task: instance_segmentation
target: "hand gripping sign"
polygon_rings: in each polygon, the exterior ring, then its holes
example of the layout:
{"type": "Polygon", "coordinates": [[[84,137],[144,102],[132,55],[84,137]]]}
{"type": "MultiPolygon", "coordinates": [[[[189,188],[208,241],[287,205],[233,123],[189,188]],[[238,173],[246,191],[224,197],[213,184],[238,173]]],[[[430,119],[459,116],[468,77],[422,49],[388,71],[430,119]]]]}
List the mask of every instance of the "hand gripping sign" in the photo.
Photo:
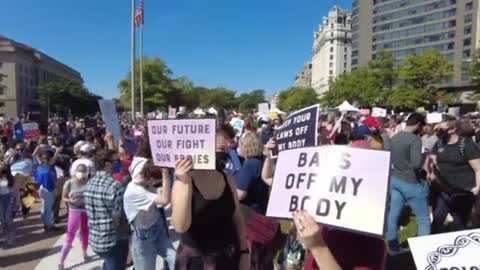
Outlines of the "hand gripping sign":
{"type": "Polygon", "coordinates": [[[289,150],[280,152],[278,159],[266,216],[281,218],[291,218],[294,211],[303,209],[310,213],[319,223],[376,236],[382,237],[385,226],[386,205],[389,185],[390,159],[390,152],[386,151],[340,146],[320,146],[289,150]]]}

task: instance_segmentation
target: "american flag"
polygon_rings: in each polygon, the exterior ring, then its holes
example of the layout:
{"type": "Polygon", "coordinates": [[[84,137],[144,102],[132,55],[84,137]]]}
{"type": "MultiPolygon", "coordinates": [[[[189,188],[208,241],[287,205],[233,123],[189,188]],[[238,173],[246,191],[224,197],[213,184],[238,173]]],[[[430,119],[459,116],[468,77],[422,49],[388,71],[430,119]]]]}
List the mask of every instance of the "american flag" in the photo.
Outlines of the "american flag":
{"type": "Polygon", "coordinates": [[[135,21],[135,26],[139,27],[139,26],[144,24],[144,11],[143,0],[142,0],[137,8],[136,13],[135,11],[134,23],[135,21]]]}

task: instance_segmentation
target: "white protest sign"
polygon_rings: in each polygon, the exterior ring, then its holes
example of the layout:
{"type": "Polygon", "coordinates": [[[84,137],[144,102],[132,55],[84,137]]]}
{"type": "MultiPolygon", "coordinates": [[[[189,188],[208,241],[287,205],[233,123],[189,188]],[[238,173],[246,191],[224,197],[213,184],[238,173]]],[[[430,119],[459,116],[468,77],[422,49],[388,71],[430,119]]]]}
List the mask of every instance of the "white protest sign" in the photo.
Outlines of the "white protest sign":
{"type": "Polygon", "coordinates": [[[436,113],[428,113],[426,119],[427,117],[427,123],[430,124],[434,124],[439,123],[443,121],[443,114],[438,112],[434,112],[436,113]]]}
{"type": "Polygon", "coordinates": [[[150,146],[151,146],[154,163],[157,166],[173,168],[177,160],[186,158],[187,156],[191,156],[195,169],[215,170],[216,166],[215,153],[216,147],[215,143],[216,139],[216,119],[183,119],[181,120],[152,120],[148,121],[148,130],[150,146]]]}
{"type": "Polygon", "coordinates": [[[243,120],[239,118],[233,118],[230,122],[230,124],[234,129],[236,132],[236,136],[240,136],[241,132],[242,133],[244,125],[244,120],[243,120]]]}
{"type": "Polygon", "coordinates": [[[417,269],[426,270],[480,270],[480,229],[469,230],[412,238],[408,240],[417,269]]]}
{"type": "Polygon", "coordinates": [[[102,114],[103,121],[104,121],[108,129],[112,134],[113,135],[115,140],[120,140],[121,136],[121,132],[117,113],[114,101],[112,100],[98,100],[99,104],[102,114]]]}
{"type": "Polygon", "coordinates": [[[41,132],[40,132],[38,123],[34,122],[29,122],[31,123],[23,123],[23,127],[24,135],[25,139],[32,139],[37,138],[41,136],[41,132]]]}
{"type": "Polygon", "coordinates": [[[320,146],[288,150],[279,153],[273,184],[267,210],[267,216],[278,218],[291,218],[293,212],[299,209],[304,209],[312,215],[317,222],[345,229],[382,237],[384,232],[386,208],[389,183],[390,161],[390,152],[384,151],[343,146],[320,146]]]}
{"type": "Polygon", "coordinates": [[[269,107],[269,103],[261,103],[259,104],[258,105],[258,112],[261,114],[265,115],[269,115],[270,110],[269,107]]]}
{"type": "Polygon", "coordinates": [[[372,110],[372,116],[377,117],[386,117],[387,115],[387,110],[383,108],[375,107],[373,107],[372,110]]]}
{"type": "Polygon", "coordinates": [[[169,107],[168,118],[171,119],[175,119],[176,117],[176,112],[177,114],[176,110],[177,112],[176,108],[169,107]]]}
{"type": "Polygon", "coordinates": [[[460,107],[449,107],[448,110],[448,114],[458,117],[460,116],[460,107]]]}

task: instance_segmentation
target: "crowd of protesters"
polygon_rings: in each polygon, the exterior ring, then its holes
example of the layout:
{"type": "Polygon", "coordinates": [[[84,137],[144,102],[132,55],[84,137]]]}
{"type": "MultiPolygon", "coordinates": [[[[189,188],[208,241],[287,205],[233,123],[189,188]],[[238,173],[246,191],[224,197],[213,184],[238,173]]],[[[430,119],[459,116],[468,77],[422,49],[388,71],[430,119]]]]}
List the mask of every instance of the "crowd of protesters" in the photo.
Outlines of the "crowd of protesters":
{"type": "Polygon", "coordinates": [[[126,269],[132,262],[137,270],[157,270],[156,260],[158,255],[164,258],[163,269],[195,270],[234,269],[272,270],[277,263],[283,269],[384,269],[387,253],[393,256],[407,251],[399,241],[399,219],[406,205],[411,208],[417,219],[419,236],[473,227],[479,225],[480,157],[480,126],[476,119],[449,117],[434,125],[425,123],[425,116],[416,113],[379,118],[355,113],[342,115],[338,112],[320,114],[318,126],[318,145],[335,144],[391,151],[392,164],[386,241],[317,224],[310,214],[302,210],[292,213],[293,222],[287,224],[290,230],[287,236],[281,229],[280,221],[266,217],[270,188],[274,180],[276,160],[271,157],[270,151],[275,145],[275,130],[281,127],[286,115],[217,115],[216,150],[216,171],[194,170],[191,159],[177,161],[175,168],[159,168],[153,164],[146,123],[140,120],[134,123],[121,118],[122,138],[114,138],[98,117],[88,123],[77,118],[51,118],[43,136],[30,140],[17,137],[11,123],[4,125],[1,150],[2,164],[0,168],[0,221],[6,246],[13,246],[16,237],[13,219],[17,215],[26,218],[35,200],[41,200],[41,219],[46,233],[58,231],[59,211],[65,204],[68,211],[66,237],[57,269],[63,269],[73,242],[79,234],[84,259],[88,261],[87,246],[104,260],[104,270],[126,269]],[[171,225],[181,236],[178,248],[173,247],[165,210],[171,203],[171,225]],[[236,119],[244,119],[243,130],[234,129],[231,123],[236,119]],[[448,215],[453,220],[446,226],[448,215]]]}

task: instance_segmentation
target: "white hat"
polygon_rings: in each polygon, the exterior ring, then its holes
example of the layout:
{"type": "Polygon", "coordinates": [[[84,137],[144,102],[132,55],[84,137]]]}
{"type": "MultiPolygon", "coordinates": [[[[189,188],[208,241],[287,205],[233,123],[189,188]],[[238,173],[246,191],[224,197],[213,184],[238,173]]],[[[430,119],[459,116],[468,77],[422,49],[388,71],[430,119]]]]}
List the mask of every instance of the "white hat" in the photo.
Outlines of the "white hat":
{"type": "Polygon", "coordinates": [[[81,147],[86,144],[86,142],[82,140],[79,141],[74,145],[73,150],[75,155],[77,155],[79,152],[81,147]]]}
{"type": "Polygon", "coordinates": [[[80,147],[80,152],[84,153],[88,153],[93,151],[95,150],[95,146],[91,144],[87,143],[86,143],[80,147]]]}

